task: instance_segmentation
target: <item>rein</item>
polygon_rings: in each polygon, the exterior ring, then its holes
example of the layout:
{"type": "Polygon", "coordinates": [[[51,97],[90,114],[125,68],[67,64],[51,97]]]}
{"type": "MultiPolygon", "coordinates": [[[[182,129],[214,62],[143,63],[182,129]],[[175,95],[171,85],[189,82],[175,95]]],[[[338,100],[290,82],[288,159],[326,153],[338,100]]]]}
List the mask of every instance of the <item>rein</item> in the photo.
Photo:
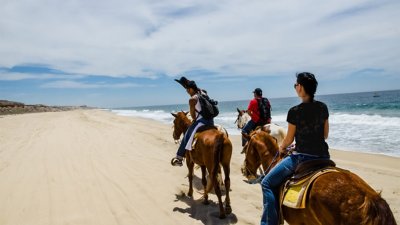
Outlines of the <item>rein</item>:
{"type": "Polygon", "coordinates": [[[263,175],[265,176],[270,170],[272,166],[276,161],[277,158],[279,154],[279,151],[277,151],[273,159],[269,165],[267,169],[268,170],[265,170],[263,175]]]}
{"type": "Polygon", "coordinates": [[[183,137],[185,133],[190,125],[190,121],[188,121],[182,120],[182,123],[178,126],[173,125],[175,126],[173,126],[174,130],[173,132],[175,133],[180,133],[179,136],[177,134],[175,135],[179,137],[177,138],[179,139],[175,139],[175,142],[176,144],[181,142],[180,136],[181,137],[183,133],[183,137]],[[178,132],[176,132],[177,130],[177,126],[178,128],[178,132]]]}
{"type": "MultiPolygon", "coordinates": [[[[244,180],[245,182],[249,184],[253,184],[260,183],[262,180],[268,173],[270,171],[273,164],[276,163],[277,157],[279,156],[279,152],[278,150],[268,167],[267,170],[264,171],[264,173],[258,176],[255,176],[258,174],[254,174],[248,169],[247,164],[245,167],[246,171],[251,175],[258,177],[256,178],[248,181],[244,180]]],[[[293,152],[294,148],[294,145],[291,145],[286,148],[287,151],[284,157],[288,156],[289,155],[293,152]]]]}
{"type": "MultiPolygon", "coordinates": [[[[279,151],[278,150],[268,167],[264,172],[264,173],[258,176],[255,177],[258,177],[252,180],[247,180],[249,181],[244,180],[246,183],[251,184],[261,183],[262,179],[267,175],[270,170],[272,166],[276,161],[276,160],[279,155],[279,151]]],[[[250,168],[249,170],[246,164],[245,168],[249,174],[254,176],[258,174],[255,174],[251,173],[250,168]]]]}

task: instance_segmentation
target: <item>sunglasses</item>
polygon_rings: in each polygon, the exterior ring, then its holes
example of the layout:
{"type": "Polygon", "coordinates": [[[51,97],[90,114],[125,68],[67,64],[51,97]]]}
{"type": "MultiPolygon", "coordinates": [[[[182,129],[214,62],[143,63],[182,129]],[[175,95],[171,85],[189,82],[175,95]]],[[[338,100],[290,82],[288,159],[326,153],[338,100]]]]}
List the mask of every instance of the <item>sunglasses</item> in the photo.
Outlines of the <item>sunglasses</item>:
{"type": "Polygon", "coordinates": [[[296,83],[294,85],[295,90],[296,88],[296,87],[300,84],[296,83]]]}

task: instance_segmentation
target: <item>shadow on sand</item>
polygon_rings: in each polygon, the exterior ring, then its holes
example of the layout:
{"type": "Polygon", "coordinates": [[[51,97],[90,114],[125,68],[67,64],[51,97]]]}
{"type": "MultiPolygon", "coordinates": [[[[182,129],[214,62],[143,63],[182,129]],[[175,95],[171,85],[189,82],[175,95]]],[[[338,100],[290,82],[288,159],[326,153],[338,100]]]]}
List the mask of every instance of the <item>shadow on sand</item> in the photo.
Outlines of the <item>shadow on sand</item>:
{"type": "MultiPolygon", "coordinates": [[[[233,212],[224,219],[219,219],[219,209],[217,197],[215,194],[209,193],[209,204],[207,205],[203,204],[203,198],[198,199],[196,200],[188,196],[182,192],[176,195],[176,202],[179,201],[186,203],[188,207],[186,208],[175,207],[172,211],[187,214],[192,218],[200,221],[206,225],[221,225],[236,224],[238,221],[236,216],[233,212]]],[[[194,191],[203,192],[203,187],[201,183],[201,179],[194,175],[193,182],[194,191]]],[[[224,200],[225,196],[224,195],[225,191],[222,191],[223,194],[222,199],[224,200]]]]}

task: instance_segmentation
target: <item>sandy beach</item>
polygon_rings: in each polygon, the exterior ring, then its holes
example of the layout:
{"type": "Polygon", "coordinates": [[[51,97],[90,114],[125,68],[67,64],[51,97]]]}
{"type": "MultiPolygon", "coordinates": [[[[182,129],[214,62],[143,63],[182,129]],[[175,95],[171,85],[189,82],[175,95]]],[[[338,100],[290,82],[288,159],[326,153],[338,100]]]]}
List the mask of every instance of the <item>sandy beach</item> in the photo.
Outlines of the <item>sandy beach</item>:
{"type": "MultiPolygon", "coordinates": [[[[230,136],[233,146],[233,155],[231,163],[231,188],[232,214],[223,220],[218,219],[217,197],[213,194],[210,195],[211,205],[201,204],[202,185],[200,179],[200,170],[196,170],[194,199],[184,196],[188,189],[187,167],[172,167],[169,160],[175,155],[177,147],[172,138],[172,125],[164,124],[150,120],[118,116],[106,111],[96,110],[75,110],[66,112],[53,112],[0,116],[0,225],[59,225],[63,224],[86,225],[130,225],[161,224],[165,225],[192,224],[259,224],[262,207],[261,186],[246,184],[240,170],[244,157],[241,153],[240,136],[230,136]]],[[[331,156],[338,166],[352,171],[360,176],[376,190],[381,191],[383,197],[389,204],[398,222],[400,221],[400,158],[335,150],[331,150],[331,156]]]]}

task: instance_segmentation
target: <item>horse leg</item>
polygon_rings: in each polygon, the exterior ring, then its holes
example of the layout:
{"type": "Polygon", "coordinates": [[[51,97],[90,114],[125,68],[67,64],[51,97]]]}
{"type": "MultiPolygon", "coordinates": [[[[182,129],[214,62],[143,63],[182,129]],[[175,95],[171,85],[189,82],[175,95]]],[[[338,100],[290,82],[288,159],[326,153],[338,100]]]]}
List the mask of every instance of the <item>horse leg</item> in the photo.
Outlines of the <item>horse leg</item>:
{"type": "Polygon", "coordinates": [[[232,208],[231,207],[229,194],[230,190],[230,169],[229,165],[225,165],[223,166],[225,177],[225,196],[226,194],[225,201],[225,210],[226,214],[230,214],[232,212],[232,208]]]}
{"type": "Polygon", "coordinates": [[[193,197],[193,176],[194,166],[194,162],[189,158],[191,157],[187,157],[187,161],[186,159],[188,170],[188,174],[189,188],[188,195],[189,197],[193,197]]]}
{"type": "MultiPolygon", "coordinates": [[[[207,185],[206,172],[207,174],[206,169],[206,167],[205,166],[201,166],[202,178],[202,182],[204,189],[205,191],[206,189],[207,185]]],[[[203,195],[204,199],[203,204],[207,205],[209,204],[208,197],[208,193],[204,192],[204,197],[203,195]]]]}
{"type": "MultiPolygon", "coordinates": [[[[215,194],[217,195],[218,199],[219,206],[220,212],[219,218],[221,219],[226,218],[225,210],[223,204],[221,196],[221,194],[222,196],[220,187],[217,183],[217,179],[216,176],[211,179],[215,180],[212,182],[216,185],[214,185],[215,194]]],[[[215,169],[217,169],[216,167],[215,169]]]]}

